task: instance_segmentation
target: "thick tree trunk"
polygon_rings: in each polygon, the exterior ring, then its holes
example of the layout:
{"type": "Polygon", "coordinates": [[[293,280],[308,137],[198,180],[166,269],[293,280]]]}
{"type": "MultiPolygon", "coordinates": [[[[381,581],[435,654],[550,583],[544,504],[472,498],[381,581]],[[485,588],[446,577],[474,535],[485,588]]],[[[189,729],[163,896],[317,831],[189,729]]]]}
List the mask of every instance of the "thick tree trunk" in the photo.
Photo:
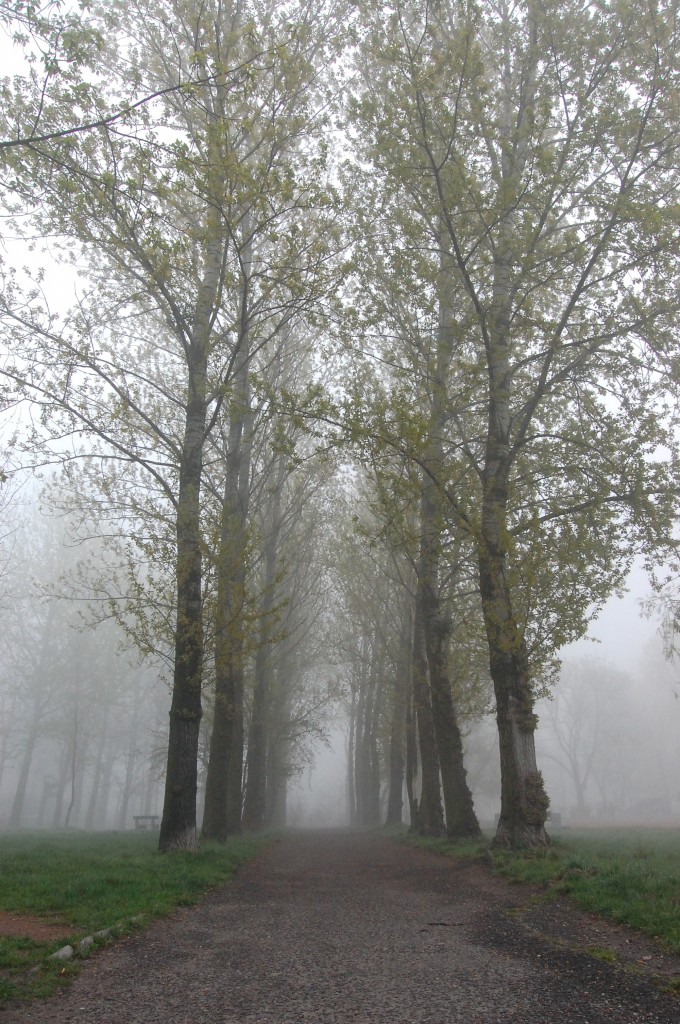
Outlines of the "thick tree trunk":
{"type": "Polygon", "coordinates": [[[445,834],[443,810],[441,800],[440,775],[432,713],[422,617],[423,613],[421,602],[416,601],[412,655],[412,682],[415,714],[420,751],[421,771],[421,791],[417,811],[417,822],[411,824],[411,828],[420,834],[437,836],[445,834]]]}
{"type": "Polygon", "coordinates": [[[511,595],[505,569],[508,533],[506,519],[507,495],[507,449],[503,436],[503,424],[507,421],[502,405],[491,416],[484,482],[485,489],[478,556],[481,599],[490,656],[490,671],[495,693],[501,769],[501,813],[494,842],[498,845],[517,847],[544,845],[550,842],[544,827],[549,803],[536,761],[534,735],[537,722],[534,711],[526,645],[513,611],[511,595]]]}
{"type": "Polygon", "coordinates": [[[215,695],[214,718],[209,752],[202,837],[222,841],[241,830],[244,733],[243,714],[244,688],[244,609],[246,598],[246,547],[248,490],[250,467],[248,353],[243,349],[241,365],[236,378],[235,395],[231,406],[219,554],[217,569],[217,596],[215,650],[215,695]]]}
{"type": "Polygon", "coordinates": [[[224,842],[228,836],[240,830],[242,735],[239,724],[243,711],[243,681],[242,652],[241,646],[233,647],[234,642],[229,636],[225,627],[226,634],[216,640],[216,686],[213,727],[211,735],[206,783],[202,838],[224,842]],[[238,808],[234,807],[234,788],[238,793],[237,800],[238,808]]]}
{"type": "Polygon", "coordinates": [[[448,674],[446,645],[448,632],[442,618],[438,599],[425,583],[422,597],[427,657],[429,670],[433,720],[442,779],[447,833],[451,838],[478,838],[482,833],[476,816],[464,766],[462,738],[453,702],[450,682],[448,674]]]}
{"type": "Polygon", "coordinates": [[[177,606],[173,687],[171,705],[164,804],[158,848],[163,852],[179,849],[196,850],[196,804],[199,731],[202,713],[201,692],[203,657],[202,581],[202,541],[200,523],[200,494],[204,437],[207,414],[205,394],[206,361],[204,356],[193,369],[190,378],[179,485],[176,532],[177,538],[177,606]]]}
{"type": "Polygon", "coordinates": [[[462,739],[455,709],[448,667],[450,621],[440,583],[444,522],[442,510],[446,471],[443,448],[449,405],[450,368],[457,339],[454,330],[454,303],[452,297],[452,269],[443,229],[440,229],[440,263],[437,283],[439,320],[436,342],[428,370],[430,412],[427,443],[423,457],[420,504],[420,546],[417,575],[416,608],[422,631],[428,669],[432,722],[441,773],[448,835],[455,838],[476,837],[481,834],[464,768],[462,739]]]}
{"type": "MultiPolygon", "coordinates": [[[[228,835],[241,832],[244,737],[244,683],[247,519],[251,468],[252,418],[250,403],[250,291],[251,241],[247,241],[241,254],[242,269],[239,330],[232,396],[230,401],[220,542],[217,564],[217,594],[215,652],[215,700],[213,729],[210,742],[202,836],[224,842],[228,835]]],[[[245,237],[249,237],[249,217],[244,224],[245,237]]]]}
{"type": "MultiPolygon", "coordinates": [[[[203,249],[204,267],[195,305],[190,340],[183,332],[180,341],[185,352],[187,377],[184,431],[180,456],[178,494],[176,512],[176,592],[177,610],[175,632],[174,669],[164,801],[159,840],[159,851],[197,850],[196,819],[199,738],[202,713],[202,687],[204,647],[202,572],[201,492],[209,399],[207,380],[215,314],[221,303],[224,278],[225,229],[217,201],[208,207],[203,228],[206,241],[203,249]]],[[[210,134],[206,158],[214,169],[221,167],[221,156],[210,134]]]]}
{"type": "MultiPolygon", "coordinates": [[[[513,608],[511,588],[507,574],[509,485],[517,440],[511,438],[513,427],[513,374],[511,370],[513,299],[515,288],[516,209],[530,158],[529,136],[540,54],[535,35],[534,12],[530,5],[527,13],[531,42],[525,65],[519,70],[521,81],[515,79],[511,67],[506,68],[503,91],[499,98],[500,128],[505,141],[502,149],[498,197],[500,214],[494,255],[492,299],[484,326],[488,379],[488,414],[481,517],[478,541],[480,590],[490,658],[490,671],[495,691],[501,767],[501,811],[495,843],[514,847],[545,845],[549,840],[544,827],[549,803],[536,761],[534,735],[536,726],[526,645],[513,608]],[[523,116],[518,119],[516,109],[518,97],[523,116]]],[[[513,31],[508,19],[504,30],[513,31]]]]}
{"type": "MultiPolygon", "coordinates": [[[[440,766],[448,835],[453,838],[479,837],[481,833],[464,767],[462,738],[455,709],[448,669],[448,643],[450,624],[440,592],[439,578],[442,542],[442,521],[437,480],[442,464],[439,439],[436,432],[429,443],[430,457],[426,462],[426,468],[432,471],[423,473],[421,500],[421,541],[418,571],[419,578],[416,600],[422,609],[423,632],[428,666],[433,720],[440,766]]],[[[433,417],[437,422],[442,417],[438,414],[433,417]]]]}

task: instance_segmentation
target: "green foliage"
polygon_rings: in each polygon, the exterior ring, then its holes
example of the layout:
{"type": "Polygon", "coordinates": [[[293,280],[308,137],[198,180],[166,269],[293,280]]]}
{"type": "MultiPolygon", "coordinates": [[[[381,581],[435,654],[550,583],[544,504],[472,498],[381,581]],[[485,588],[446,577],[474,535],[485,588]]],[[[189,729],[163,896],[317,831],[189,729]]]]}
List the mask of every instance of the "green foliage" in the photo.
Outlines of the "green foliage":
{"type": "Polygon", "coordinates": [[[54,942],[39,942],[27,939],[0,938],[0,1001],[46,995],[57,985],[65,983],[77,970],[76,964],[43,964],[40,973],[28,973],[31,968],[66,943],[102,929],[127,930],[139,925],[140,920],[163,916],[177,906],[193,905],[213,887],[227,882],[243,862],[256,856],[268,840],[243,836],[223,845],[203,844],[199,853],[158,854],[156,832],[88,833],[70,832],[10,833],[0,838],[0,911],[36,915],[63,926],[63,937],[54,942]]]}
{"type": "Polygon", "coordinates": [[[485,506],[495,511],[516,622],[535,676],[561,646],[584,633],[590,614],[621,586],[635,548],[657,557],[673,533],[675,459],[660,461],[659,451],[674,451],[672,403],[666,373],[675,356],[674,319],[678,310],[677,264],[672,268],[671,226],[679,211],[677,174],[666,172],[662,152],[677,145],[676,4],[653,10],[634,0],[604,10],[566,2],[546,9],[520,3],[511,14],[484,2],[472,7],[398,0],[380,7],[358,3],[357,86],[349,109],[364,165],[347,171],[349,189],[362,200],[356,223],[357,284],[347,343],[361,329],[368,354],[375,354],[377,383],[361,390],[376,399],[364,445],[378,461],[389,451],[422,465],[437,348],[437,303],[443,275],[448,277],[446,299],[457,346],[447,379],[446,467],[436,476],[450,504],[450,529],[479,538],[480,481],[490,479],[485,442],[490,401],[503,428],[497,496],[485,506]]]}

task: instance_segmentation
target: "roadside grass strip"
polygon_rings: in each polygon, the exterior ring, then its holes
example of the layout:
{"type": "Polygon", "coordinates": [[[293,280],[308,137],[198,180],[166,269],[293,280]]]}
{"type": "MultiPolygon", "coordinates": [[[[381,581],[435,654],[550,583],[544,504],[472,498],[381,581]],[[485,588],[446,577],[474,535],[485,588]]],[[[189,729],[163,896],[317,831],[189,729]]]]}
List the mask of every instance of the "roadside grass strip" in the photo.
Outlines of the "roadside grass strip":
{"type": "Polygon", "coordinates": [[[46,941],[0,934],[0,1005],[8,1000],[42,997],[68,982],[78,970],[77,960],[66,963],[52,961],[48,958],[67,943],[75,945],[82,937],[104,930],[113,936],[134,930],[152,918],[162,917],[177,907],[192,905],[213,888],[229,881],[242,863],[255,857],[269,841],[266,837],[237,837],[224,844],[204,843],[198,853],[157,853],[158,834],[153,832],[10,832],[0,836],[0,912],[36,917],[54,927],[59,937],[46,941]]]}
{"type": "Polygon", "coordinates": [[[489,858],[494,872],[518,883],[526,882],[546,886],[546,891],[567,894],[581,909],[595,913],[654,937],[671,952],[680,954],[680,829],[609,828],[569,830],[564,832],[546,849],[515,851],[495,850],[488,841],[452,843],[446,840],[400,834],[410,842],[461,859],[489,858]]]}

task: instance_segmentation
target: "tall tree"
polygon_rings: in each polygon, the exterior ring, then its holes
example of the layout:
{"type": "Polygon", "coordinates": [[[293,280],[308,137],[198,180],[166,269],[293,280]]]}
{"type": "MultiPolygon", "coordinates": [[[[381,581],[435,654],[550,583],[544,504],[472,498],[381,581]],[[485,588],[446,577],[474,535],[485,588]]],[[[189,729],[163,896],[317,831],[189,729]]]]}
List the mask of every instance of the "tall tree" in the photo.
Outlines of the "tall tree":
{"type": "Polygon", "coordinates": [[[359,47],[365,71],[355,122],[375,172],[398,199],[386,197],[382,207],[406,206],[433,254],[430,265],[401,228],[397,258],[402,277],[411,260],[433,286],[441,253],[451,255],[460,348],[451,385],[474,388],[474,410],[456,423],[451,441],[468,461],[477,488],[463,496],[447,488],[454,523],[474,541],[500,740],[502,771],[502,806],[496,841],[514,845],[543,844],[548,803],[534,750],[533,680],[539,667],[562,642],[583,632],[588,611],[620,583],[635,545],[651,553],[669,527],[671,489],[653,452],[675,446],[663,396],[673,355],[673,322],[678,306],[677,271],[672,254],[677,206],[678,86],[674,63],[678,20],[674,4],[651,5],[635,0],[607,9],[577,5],[412,3],[407,0],[364,12],[367,29],[359,47]]]}
{"type": "MultiPolygon", "coordinates": [[[[36,295],[20,310],[8,294],[4,314],[14,335],[28,343],[5,370],[29,398],[40,400],[53,425],[53,434],[98,434],[103,440],[101,455],[133,461],[158,488],[174,522],[175,601],[174,680],[161,849],[196,846],[196,772],[204,649],[201,494],[205,440],[225,409],[234,422],[233,386],[252,356],[285,321],[304,308],[323,273],[334,234],[323,218],[333,213],[328,191],[320,187],[323,153],[311,144],[323,125],[316,59],[335,45],[330,16],[301,5],[297,21],[275,5],[199,5],[148,1],[100,12],[108,44],[97,65],[105,96],[130,88],[159,94],[155,105],[131,106],[123,132],[104,124],[93,132],[32,143],[28,157],[12,158],[23,190],[42,190],[41,229],[54,231],[88,256],[97,298],[82,297],[77,313],[63,326],[41,307],[36,295]],[[192,90],[177,88],[190,79],[192,90]]],[[[81,101],[99,110],[101,93],[87,89],[81,101]]]]}

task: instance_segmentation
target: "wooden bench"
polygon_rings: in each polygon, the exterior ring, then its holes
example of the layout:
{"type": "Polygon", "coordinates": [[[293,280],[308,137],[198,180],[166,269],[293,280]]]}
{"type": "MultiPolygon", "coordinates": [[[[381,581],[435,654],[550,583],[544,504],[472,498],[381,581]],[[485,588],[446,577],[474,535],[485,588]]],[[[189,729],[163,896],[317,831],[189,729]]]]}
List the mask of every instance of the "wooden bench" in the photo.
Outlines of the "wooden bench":
{"type": "Polygon", "coordinates": [[[147,828],[151,829],[155,829],[158,827],[157,823],[159,820],[159,815],[136,815],[138,816],[133,816],[136,829],[146,830],[147,828]]]}

